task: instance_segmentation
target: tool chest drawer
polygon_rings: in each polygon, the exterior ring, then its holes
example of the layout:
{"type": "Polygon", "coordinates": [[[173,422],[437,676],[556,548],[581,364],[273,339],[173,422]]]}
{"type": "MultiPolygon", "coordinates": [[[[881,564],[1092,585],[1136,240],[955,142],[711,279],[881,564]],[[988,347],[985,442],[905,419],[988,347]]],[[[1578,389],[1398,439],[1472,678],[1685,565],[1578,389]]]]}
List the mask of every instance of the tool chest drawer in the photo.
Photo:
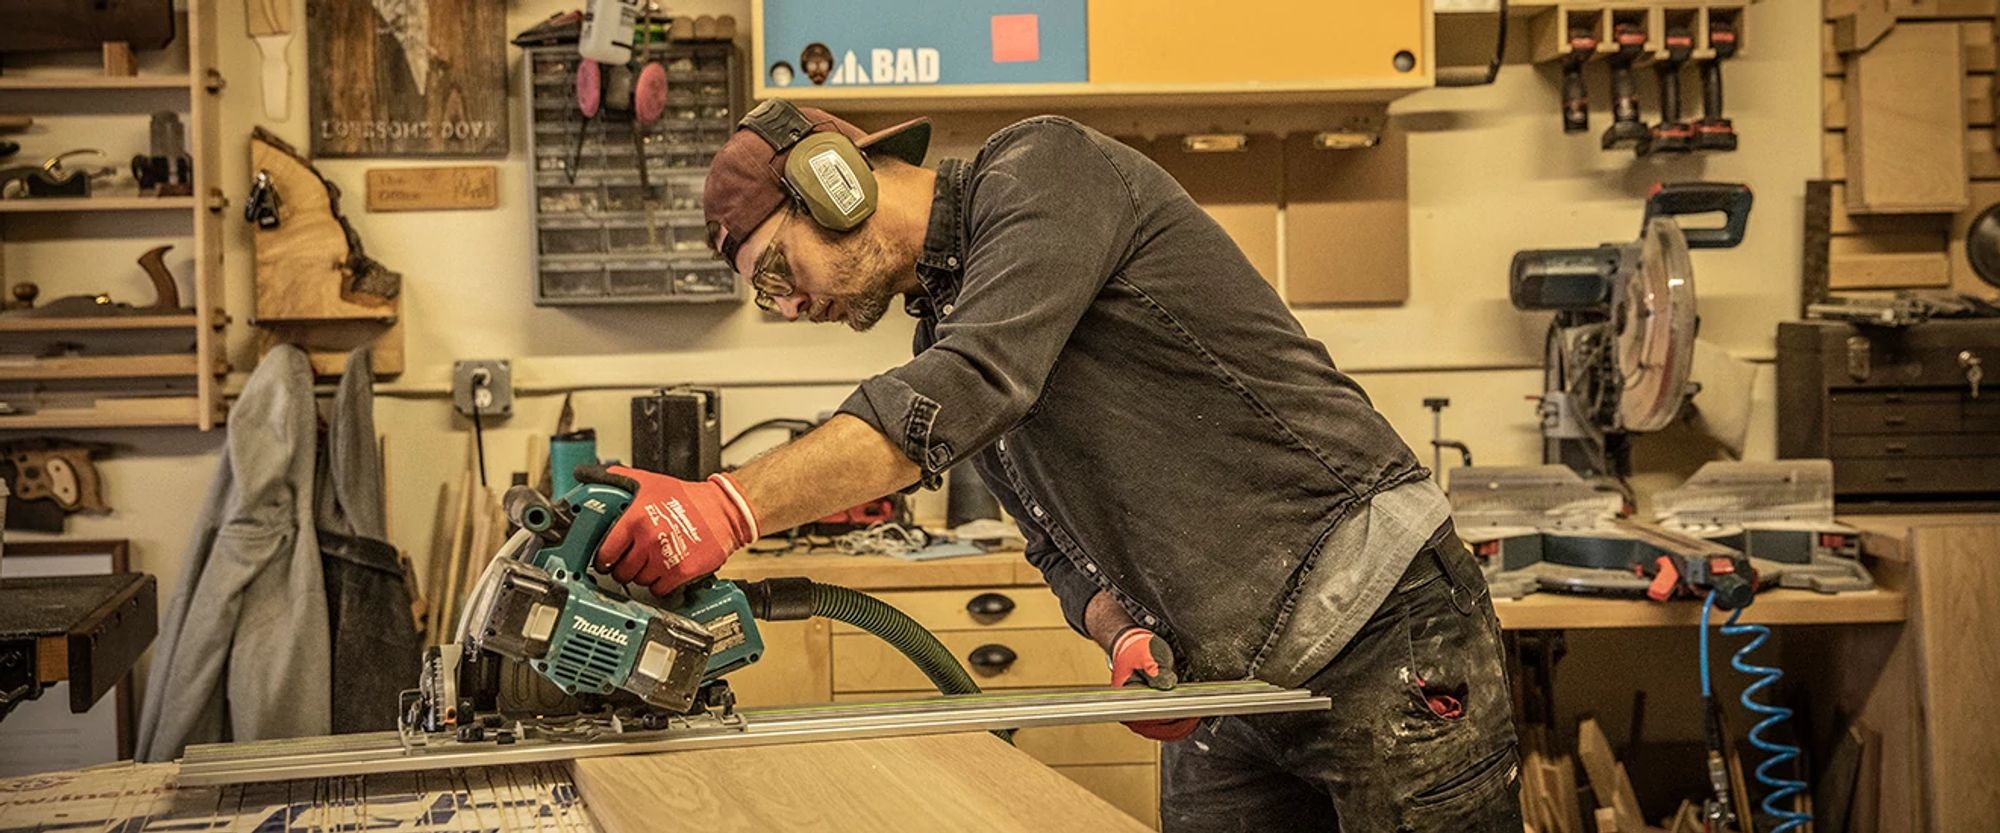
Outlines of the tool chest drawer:
{"type": "Polygon", "coordinates": [[[1834,468],[1835,492],[1913,494],[1928,493],[2000,492],[2000,457],[1953,456],[1949,457],[1914,457],[1898,459],[1836,459],[1834,468]]]}
{"type": "MultiPolygon", "coordinates": [[[[1033,628],[1068,628],[1057,599],[1046,587],[995,587],[955,589],[891,591],[874,594],[881,600],[902,611],[933,632],[1033,628]]],[[[836,622],[835,633],[861,633],[859,628],[836,622]]]]}
{"type": "MultiPolygon", "coordinates": [[[[1830,456],[1837,461],[1852,458],[1894,458],[1967,456],[2000,458],[2000,433],[1966,433],[1962,434],[1853,435],[1832,437],[1830,444],[1830,456]]],[[[1994,459],[1993,463],[2000,466],[2000,459],[1994,459]]]]}
{"type": "Polygon", "coordinates": [[[1829,397],[1830,430],[1835,435],[1854,434],[2000,432],[2000,394],[1973,399],[1965,388],[1954,389],[1876,390],[1854,391],[1835,389],[1829,397]]]}
{"type": "MultiPolygon", "coordinates": [[[[996,689],[1104,685],[1109,679],[1104,652],[1094,643],[1065,627],[986,632],[962,631],[936,633],[940,642],[964,664],[981,689],[996,689]]],[[[909,659],[878,638],[864,633],[835,634],[832,641],[833,690],[836,694],[850,692],[921,690],[931,685],[909,659]]]]}

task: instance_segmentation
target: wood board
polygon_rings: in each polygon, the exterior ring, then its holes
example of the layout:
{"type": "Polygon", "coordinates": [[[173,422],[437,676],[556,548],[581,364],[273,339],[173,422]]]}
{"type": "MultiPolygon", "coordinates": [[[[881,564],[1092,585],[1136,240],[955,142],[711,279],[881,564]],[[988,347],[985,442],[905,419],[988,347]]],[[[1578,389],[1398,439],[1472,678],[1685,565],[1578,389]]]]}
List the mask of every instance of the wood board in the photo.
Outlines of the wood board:
{"type": "Polygon", "coordinates": [[[1976,525],[1919,527],[1914,530],[1916,597],[1911,624],[1919,639],[1917,687],[1928,750],[1920,777],[1934,830],[1987,830],[2000,815],[2000,791],[1993,788],[1992,776],[2000,770],[2000,730],[1988,712],[1991,693],[2000,689],[2000,662],[1994,662],[1995,641],[2000,638],[2000,565],[2000,521],[1976,525]]]}
{"type": "Polygon", "coordinates": [[[482,0],[428,0],[424,3],[359,0],[306,0],[312,151],[319,157],[403,157],[504,156],[508,149],[506,94],[506,4],[482,0]]]}
{"type": "Polygon", "coordinates": [[[1849,58],[1843,98],[1848,107],[1846,144],[1847,208],[1850,213],[1921,213],[1954,212],[1966,207],[1967,156],[1955,152],[1966,124],[1962,87],[1965,74],[1958,23],[1908,23],[1899,24],[1871,48],[1849,58]]]}
{"type": "Polygon", "coordinates": [[[1311,135],[1292,135],[1285,140],[1285,299],[1293,305],[1364,304],[1397,304],[1408,299],[1410,264],[1407,146],[1404,131],[1389,118],[1375,147],[1351,150],[1318,150],[1311,135]]]}
{"type": "Polygon", "coordinates": [[[421,211],[465,209],[491,209],[498,206],[497,167],[491,165],[469,166],[370,169],[366,172],[367,206],[371,212],[421,211]]]}
{"type": "Polygon", "coordinates": [[[718,833],[729,831],[800,830],[881,833],[929,831],[1144,831],[1148,828],[1027,755],[984,733],[809,743],[769,747],[703,750],[661,755],[594,758],[574,761],[571,773],[595,823],[607,833],[652,833],[668,818],[676,828],[718,833]]]}
{"type": "Polygon", "coordinates": [[[256,272],[255,287],[257,324],[276,321],[318,321],[357,319],[390,323],[398,312],[393,301],[348,290],[358,270],[366,270],[373,261],[356,257],[348,225],[340,209],[340,191],[320,176],[310,163],[281,141],[259,129],[251,141],[251,170],[267,172],[279,199],[277,228],[255,230],[256,272]]]}

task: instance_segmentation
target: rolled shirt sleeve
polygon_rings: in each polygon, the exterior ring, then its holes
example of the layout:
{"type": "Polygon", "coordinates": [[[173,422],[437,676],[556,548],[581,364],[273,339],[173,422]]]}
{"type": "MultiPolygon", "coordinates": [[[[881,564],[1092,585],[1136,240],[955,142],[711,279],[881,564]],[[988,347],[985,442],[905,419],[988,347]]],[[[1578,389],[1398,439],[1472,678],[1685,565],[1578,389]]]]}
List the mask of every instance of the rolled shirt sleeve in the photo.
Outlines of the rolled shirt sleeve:
{"type": "Polygon", "coordinates": [[[839,408],[875,426],[923,470],[925,482],[932,482],[953,463],[986,447],[1027,414],[1077,323],[1132,247],[1137,218],[1136,200],[1112,159],[1072,123],[1032,119],[996,135],[982,151],[967,182],[964,272],[958,296],[939,308],[935,342],[907,363],[865,381],[839,408]]]}

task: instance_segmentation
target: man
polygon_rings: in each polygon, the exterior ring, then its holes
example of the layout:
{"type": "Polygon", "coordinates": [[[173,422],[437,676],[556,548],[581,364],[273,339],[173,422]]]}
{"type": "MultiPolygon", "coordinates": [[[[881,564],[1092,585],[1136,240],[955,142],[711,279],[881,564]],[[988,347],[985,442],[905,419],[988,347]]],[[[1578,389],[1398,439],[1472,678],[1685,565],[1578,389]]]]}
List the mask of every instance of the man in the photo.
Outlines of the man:
{"type": "Polygon", "coordinates": [[[1032,118],[995,133],[973,159],[922,169],[929,124],[920,119],[871,135],[821,111],[773,100],[752,113],[712,162],[703,197],[713,247],[756,288],[758,304],[789,319],[873,327],[899,294],[917,323],[915,358],[862,384],[820,429],[702,484],[627,470],[639,495],[598,556],[614,577],[663,591],[712,570],[763,531],[784,529],[913,484],[935,485],[948,467],[968,458],[1024,531],[1028,559],[1042,571],[1071,625],[1107,649],[1114,685],[1253,677],[1330,696],[1331,711],[1137,724],[1134,730],[1168,742],[1163,751],[1162,825],[1169,830],[1520,831],[1514,738],[1496,621],[1479,571],[1452,531],[1443,494],[1353,381],[1339,372],[1224,233],[1162,169],[1132,149],[1066,118],[1032,118]]]}

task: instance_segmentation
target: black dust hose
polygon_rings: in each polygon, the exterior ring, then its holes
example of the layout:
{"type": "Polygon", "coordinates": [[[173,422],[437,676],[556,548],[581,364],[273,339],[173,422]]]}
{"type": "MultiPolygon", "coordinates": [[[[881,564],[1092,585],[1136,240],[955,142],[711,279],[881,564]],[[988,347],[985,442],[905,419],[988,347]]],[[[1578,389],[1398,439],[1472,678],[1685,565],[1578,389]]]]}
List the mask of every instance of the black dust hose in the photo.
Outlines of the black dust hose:
{"type": "Polygon", "coordinates": [[[739,582],[757,619],[768,621],[798,620],[818,616],[855,626],[883,640],[912,661],[941,693],[948,695],[980,693],[980,689],[953,655],[930,632],[901,611],[868,594],[838,585],[819,583],[803,578],[776,578],[755,582],[739,582]]]}

